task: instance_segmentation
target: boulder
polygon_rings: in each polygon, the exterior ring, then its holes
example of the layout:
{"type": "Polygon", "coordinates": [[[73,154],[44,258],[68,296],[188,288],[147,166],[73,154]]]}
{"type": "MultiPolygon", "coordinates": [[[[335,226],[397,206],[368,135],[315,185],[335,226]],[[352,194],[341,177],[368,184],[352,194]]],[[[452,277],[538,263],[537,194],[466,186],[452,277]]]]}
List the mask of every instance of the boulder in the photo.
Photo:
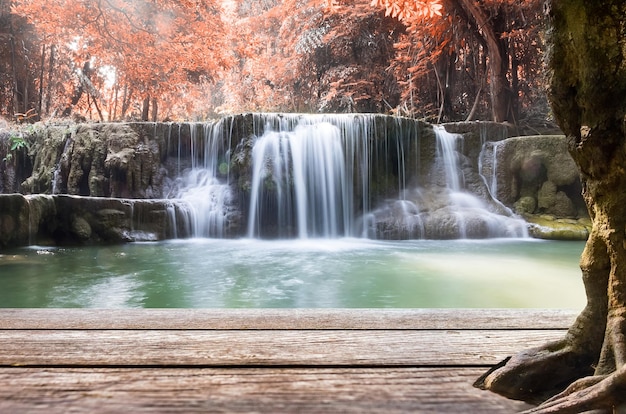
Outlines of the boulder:
{"type": "Polygon", "coordinates": [[[570,219],[560,219],[550,215],[525,215],[524,218],[529,224],[529,234],[535,238],[553,240],[574,240],[583,241],[587,239],[591,230],[591,223],[590,219],[586,218],[576,220],[570,219]]]}
{"type": "Polygon", "coordinates": [[[509,138],[498,142],[487,142],[481,157],[481,173],[487,181],[492,193],[498,200],[519,213],[532,214],[549,214],[564,218],[582,218],[587,216],[581,193],[579,171],[568,151],[568,143],[565,136],[529,136],[509,138]],[[535,200],[534,209],[531,199],[535,200]]]}

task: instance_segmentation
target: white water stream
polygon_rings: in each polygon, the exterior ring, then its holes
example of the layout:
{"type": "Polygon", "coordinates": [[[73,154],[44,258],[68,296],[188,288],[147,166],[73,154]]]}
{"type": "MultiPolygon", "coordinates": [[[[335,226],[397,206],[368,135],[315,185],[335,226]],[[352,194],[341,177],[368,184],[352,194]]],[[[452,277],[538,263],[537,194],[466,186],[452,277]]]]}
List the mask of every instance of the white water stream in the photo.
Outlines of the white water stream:
{"type": "Polygon", "coordinates": [[[275,216],[275,223],[278,227],[278,235],[285,237],[284,231],[293,228],[298,238],[318,237],[333,238],[352,235],[354,217],[352,193],[353,177],[349,177],[339,128],[326,122],[321,122],[313,125],[301,124],[291,131],[268,131],[256,141],[253,151],[253,171],[248,223],[248,237],[262,236],[262,221],[275,216]]]}
{"type": "Polygon", "coordinates": [[[460,238],[467,238],[466,225],[477,217],[480,217],[487,229],[488,237],[528,237],[526,225],[522,219],[514,216],[512,212],[495,200],[494,201],[498,207],[506,211],[510,215],[503,215],[493,211],[485,200],[470,192],[466,187],[459,157],[459,147],[462,143],[463,135],[447,132],[443,126],[433,126],[437,139],[438,163],[442,164],[445,172],[445,180],[449,198],[449,208],[456,218],[459,230],[460,238]]]}
{"type": "MultiPolygon", "coordinates": [[[[186,233],[191,234],[195,237],[223,237],[229,206],[232,201],[232,192],[226,174],[228,167],[224,161],[229,151],[222,139],[221,124],[206,123],[202,127],[202,140],[198,140],[197,129],[192,123],[189,128],[191,136],[189,157],[191,161],[190,167],[184,170],[175,181],[173,197],[176,201],[176,207],[170,210],[170,219],[175,221],[177,217],[183,216],[184,224],[187,229],[186,233]],[[199,154],[199,150],[196,146],[198,142],[203,142],[203,153],[199,154]]],[[[175,223],[172,228],[178,228],[175,223]]]]}

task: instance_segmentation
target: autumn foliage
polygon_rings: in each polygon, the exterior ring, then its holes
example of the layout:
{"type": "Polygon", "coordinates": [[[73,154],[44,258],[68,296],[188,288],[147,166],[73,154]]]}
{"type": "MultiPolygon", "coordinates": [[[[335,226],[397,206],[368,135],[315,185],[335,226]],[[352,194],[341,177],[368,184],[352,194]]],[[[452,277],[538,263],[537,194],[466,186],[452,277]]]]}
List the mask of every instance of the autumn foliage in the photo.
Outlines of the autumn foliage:
{"type": "Polygon", "coordinates": [[[69,115],[76,105],[82,114],[96,112],[103,121],[105,111],[111,118],[123,118],[130,114],[137,102],[141,102],[144,111],[157,100],[163,104],[184,104],[185,96],[193,93],[193,87],[213,80],[217,73],[230,65],[220,7],[214,1],[183,1],[67,0],[14,0],[11,12],[26,17],[39,35],[39,42],[48,47],[46,56],[41,56],[41,71],[59,74],[58,67],[66,79],[59,79],[57,75],[50,76],[54,87],[65,101],[57,102],[58,107],[50,109],[58,115],[69,115]],[[47,68],[43,67],[47,57],[50,61],[47,68]]]}
{"type": "Polygon", "coordinates": [[[482,118],[517,122],[527,116],[545,117],[546,102],[541,91],[541,5],[539,1],[485,0],[479,3],[468,0],[254,0],[205,1],[91,0],[16,0],[0,5],[0,37],[6,44],[0,51],[0,111],[8,118],[32,109],[40,118],[74,116],[100,120],[205,118],[216,113],[250,111],[325,112],[392,112],[437,121],[482,118]]]}
{"type": "Polygon", "coordinates": [[[425,17],[432,18],[436,16],[442,16],[442,6],[439,0],[422,1],[416,0],[372,0],[371,6],[378,7],[385,9],[386,15],[389,15],[400,20],[409,21],[425,17]]]}

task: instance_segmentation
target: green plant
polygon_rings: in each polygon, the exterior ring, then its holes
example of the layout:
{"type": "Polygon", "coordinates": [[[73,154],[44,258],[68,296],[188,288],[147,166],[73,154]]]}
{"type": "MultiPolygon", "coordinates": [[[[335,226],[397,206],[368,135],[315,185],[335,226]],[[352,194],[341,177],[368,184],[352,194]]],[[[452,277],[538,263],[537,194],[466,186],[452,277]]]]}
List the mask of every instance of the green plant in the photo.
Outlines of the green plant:
{"type": "Polygon", "coordinates": [[[6,155],[3,159],[4,162],[10,162],[12,159],[15,152],[21,150],[25,148],[29,148],[29,144],[21,133],[16,134],[12,134],[8,139],[9,143],[9,150],[6,155]]]}

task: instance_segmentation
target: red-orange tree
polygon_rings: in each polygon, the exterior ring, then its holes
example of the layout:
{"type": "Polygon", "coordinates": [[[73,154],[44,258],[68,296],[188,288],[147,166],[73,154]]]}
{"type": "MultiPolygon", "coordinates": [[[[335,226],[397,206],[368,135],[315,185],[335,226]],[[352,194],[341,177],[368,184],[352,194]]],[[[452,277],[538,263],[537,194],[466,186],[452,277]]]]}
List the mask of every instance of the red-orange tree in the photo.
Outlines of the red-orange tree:
{"type": "Polygon", "coordinates": [[[258,2],[240,2],[233,25],[240,64],[224,79],[224,108],[231,111],[254,110],[288,111],[377,112],[392,110],[437,121],[451,121],[470,118],[490,118],[514,122],[535,112],[544,117],[547,110],[545,94],[535,92],[543,86],[541,73],[541,3],[537,0],[516,3],[511,0],[491,0],[482,2],[479,11],[471,9],[480,19],[487,19],[488,27],[482,26],[460,3],[444,0],[416,2],[376,1],[377,6],[387,7],[386,12],[371,6],[369,0],[335,0],[331,2],[311,1],[275,0],[258,2]],[[491,49],[496,49],[499,65],[492,64],[491,49]],[[402,18],[408,29],[398,22],[396,18],[402,18]]]}
{"type": "Polygon", "coordinates": [[[240,62],[224,78],[223,91],[224,103],[221,109],[232,112],[246,110],[324,112],[377,112],[386,111],[396,104],[399,91],[393,72],[387,70],[395,54],[393,45],[404,28],[396,19],[385,17],[383,12],[369,7],[369,0],[355,0],[336,2],[331,13],[321,1],[306,1],[285,0],[281,1],[239,2],[233,22],[233,47],[240,62]]]}
{"type": "Polygon", "coordinates": [[[38,42],[32,31],[32,27],[28,24],[25,18],[11,13],[10,4],[6,2],[0,2],[0,114],[5,114],[11,116],[25,113],[30,110],[29,115],[33,113],[33,109],[38,107],[38,95],[37,82],[40,76],[38,69],[39,59],[33,59],[32,50],[36,55],[39,50],[38,42]]]}
{"type": "Polygon", "coordinates": [[[437,102],[437,120],[454,120],[461,113],[465,113],[467,118],[473,117],[480,102],[480,95],[488,89],[488,101],[492,120],[518,122],[520,105],[525,105],[527,109],[537,105],[537,100],[544,101],[543,95],[537,95],[534,91],[542,86],[541,72],[542,50],[541,33],[543,29],[542,2],[538,0],[529,0],[522,2],[510,0],[487,0],[479,2],[471,0],[441,0],[416,2],[400,0],[373,0],[373,4],[386,8],[387,12],[400,18],[410,27],[397,45],[398,53],[394,66],[403,90],[404,105],[411,114],[437,102]],[[441,13],[442,17],[432,18],[441,13]],[[409,12],[402,12],[406,7],[409,12]]]}
{"type": "MultiPolygon", "coordinates": [[[[40,114],[66,115],[75,110],[86,117],[103,119],[156,118],[157,102],[161,118],[177,115],[188,118],[198,113],[206,114],[217,106],[223,111],[345,111],[370,112],[394,111],[437,121],[451,121],[475,117],[517,121],[522,113],[541,107],[539,73],[541,50],[537,1],[487,0],[478,3],[490,26],[480,26],[460,1],[375,1],[382,8],[370,7],[369,0],[302,1],[290,0],[222,1],[219,8],[209,2],[167,0],[159,2],[119,0],[14,0],[13,17],[27,16],[40,33],[40,46],[27,47],[31,89],[40,93],[36,103],[21,105],[25,110],[38,104],[40,114]],[[492,50],[504,50],[497,66],[492,50]]],[[[11,76],[6,76],[8,91],[12,88],[11,76]]],[[[25,66],[18,63],[21,75],[25,66]]]]}
{"type": "Polygon", "coordinates": [[[123,118],[135,107],[141,106],[141,119],[148,119],[151,105],[153,118],[157,117],[157,102],[165,103],[183,101],[191,85],[210,81],[231,63],[223,41],[225,37],[218,2],[185,0],[181,1],[165,0],[158,2],[143,0],[14,0],[13,13],[25,16],[35,26],[43,41],[71,57],[75,84],[62,109],[63,115],[68,115],[75,106],[93,105],[102,119],[105,109],[116,118],[123,118]]]}

